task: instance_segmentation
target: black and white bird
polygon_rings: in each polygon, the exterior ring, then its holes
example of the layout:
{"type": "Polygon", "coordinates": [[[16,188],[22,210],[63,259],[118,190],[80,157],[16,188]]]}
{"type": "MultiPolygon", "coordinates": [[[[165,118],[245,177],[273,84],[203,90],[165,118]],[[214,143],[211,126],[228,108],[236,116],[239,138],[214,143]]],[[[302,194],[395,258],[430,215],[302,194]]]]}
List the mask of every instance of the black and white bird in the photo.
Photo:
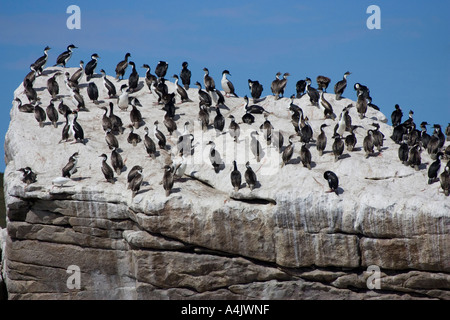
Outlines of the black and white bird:
{"type": "Polygon", "coordinates": [[[22,182],[28,185],[33,183],[37,182],[37,174],[33,172],[31,168],[29,167],[25,167],[17,170],[23,173],[22,180],[22,182]]]}
{"type": "Polygon", "coordinates": [[[337,195],[338,193],[339,179],[335,173],[331,171],[325,171],[323,177],[327,180],[330,190],[327,192],[335,192],[337,195]]]}
{"type": "Polygon", "coordinates": [[[366,135],[363,141],[363,148],[365,152],[365,157],[367,158],[372,155],[373,155],[374,151],[374,145],[375,147],[374,141],[374,137],[373,135],[374,131],[370,129],[370,130],[367,131],[367,137],[366,135]]]}
{"type": "Polygon", "coordinates": [[[224,128],[225,124],[225,119],[221,112],[219,107],[217,107],[215,108],[216,112],[216,116],[214,117],[213,124],[216,131],[216,136],[219,136],[222,132],[224,128]]]}
{"type": "Polygon", "coordinates": [[[138,129],[144,121],[141,113],[137,108],[137,106],[141,106],[141,105],[138,101],[137,103],[137,98],[133,97],[131,99],[132,110],[130,112],[130,120],[135,129],[138,129]]]}
{"type": "Polygon", "coordinates": [[[198,118],[199,121],[203,132],[205,132],[209,129],[208,128],[210,121],[209,113],[205,105],[201,105],[200,103],[199,107],[198,118]]]}
{"type": "Polygon", "coordinates": [[[77,166],[79,154],[78,152],[74,152],[69,158],[68,162],[62,169],[62,177],[66,177],[71,178],[71,176],[77,172],[77,166]]]}
{"type": "Polygon", "coordinates": [[[130,170],[127,176],[127,182],[128,184],[127,189],[130,189],[130,186],[131,182],[134,178],[137,175],[138,171],[142,171],[144,169],[139,165],[134,165],[130,170]]]}
{"type": "Polygon", "coordinates": [[[75,45],[71,44],[67,46],[67,50],[60,54],[57,58],[55,66],[61,65],[62,67],[66,67],[67,62],[68,62],[72,55],[74,49],[78,48],[75,45]]]}
{"type": "Polygon", "coordinates": [[[368,105],[367,100],[365,96],[363,91],[359,91],[358,96],[356,103],[356,109],[360,119],[366,118],[365,117],[365,113],[366,115],[368,105]]]}
{"type": "Polygon", "coordinates": [[[351,129],[350,134],[345,137],[345,144],[347,148],[348,151],[351,151],[355,150],[355,145],[356,147],[357,140],[356,136],[354,132],[359,126],[351,126],[351,129]]]}
{"type": "Polygon", "coordinates": [[[86,80],[88,81],[94,76],[95,70],[97,66],[98,62],[97,60],[101,57],[97,56],[99,55],[95,53],[91,55],[91,59],[86,65],[84,69],[84,72],[86,76],[86,80]]]}
{"type": "Polygon", "coordinates": [[[31,66],[37,71],[38,75],[42,75],[44,69],[47,63],[48,59],[48,52],[51,48],[47,46],[44,49],[44,55],[37,59],[31,66]]]}
{"type": "Polygon", "coordinates": [[[123,80],[124,75],[128,66],[128,58],[132,56],[131,55],[130,53],[126,53],[124,59],[117,64],[115,70],[116,76],[116,81],[123,80]]]}
{"type": "Polygon", "coordinates": [[[150,66],[148,64],[144,64],[143,63],[142,68],[146,69],[145,78],[145,82],[151,94],[153,91],[152,92],[153,83],[157,83],[157,77],[150,72],[151,70],[150,66]]]}
{"type": "Polygon", "coordinates": [[[240,127],[238,123],[237,124],[233,115],[230,115],[229,117],[231,121],[228,128],[230,135],[234,140],[234,142],[238,143],[240,134],[240,127]]]}
{"type": "Polygon", "coordinates": [[[345,90],[347,86],[347,78],[351,73],[347,71],[343,76],[343,79],[339,81],[335,84],[334,91],[335,95],[336,95],[335,99],[338,100],[340,100],[342,96],[342,95],[345,90]]]}
{"type": "Polygon", "coordinates": [[[209,159],[214,169],[215,173],[219,173],[220,172],[220,168],[223,162],[220,154],[216,149],[215,147],[216,147],[215,143],[212,141],[210,141],[206,144],[211,146],[209,153],[209,159]]]}
{"type": "Polygon", "coordinates": [[[307,77],[305,81],[306,81],[306,91],[310,99],[310,101],[311,105],[316,106],[318,106],[319,101],[320,97],[319,91],[311,86],[311,79],[307,77]]]}
{"type": "Polygon", "coordinates": [[[209,92],[214,90],[215,88],[215,82],[213,78],[209,75],[209,71],[208,68],[204,67],[203,70],[205,72],[203,80],[205,87],[206,92],[209,92]]]}
{"type": "Polygon", "coordinates": [[[238,97],[235,92],[235,89],[233,84],[228,78],[227,80],[227,75],[231,76],[231,75],[228,70],[224,70],[222,73],[221,85],[223,90],[224,90],[226,96],[228,97],[231,95],[238,97]]]}
{"type": "Polygon", "coordinates": [[[169,165],[165,165],[164,168],[164,173],[162,182],[166,197],[168,197],[170,194],[174,184],[174,170],[173,166],[169,165]]]}
{"type": "Polygon", "coordinates": [[[267,111],[261,106],[254,104],[249,106],[249,100],[247,96],[244,96],[245,104],[245,108],[246,112],[256,114],[262,114],[267,111]]]}
{"type": "Polygon", "coordinates": [[[323,110],[324,115],[324,119],[330,118],[331,119],[335,120],[336,116],[333,111],[333,108],[331,104],[324,96],[324,92],[322,91],[320,91],[319,99],[318,103],[319,107],[323,110]]]}
{"type": "Polygon", "coordinates": [[[261,126],[258,128],[263,132],[264,136],[264,137],[267,143],[267,145],[269,145],[271,144],[272,136],[272,132],[274,129],[273,125],[271,123],[268,119],[269,114],[265,112],[264,116],[265,120],[261,126]]]}
{"type": "Polygon", "coordinates": [[[282,79],[279,79],[279,77],[281,74],[282,73],[277,73],[277,79],[272,82],[272,86],[271,86],[273,94],[275,95],[275,100],[279,99],[279,98],[284,96],[284,91],[286,87],[287,83],[287,77],[291,74],[287,73],[284,73],[282,79]]]}
{"type": "Polygon", "coordinates": [[[304,95],[306,88],[306,84],[307,86],[306,80],[300,79],[302,80],[297,81],[296,86],[296,98],[300,98],[304,95]]]}
{"type": "Polygon", "coordinates": [[[158,129],[159,122],[156,120],[154,123],[154,134],[155,138],[158,140],[158,145],[160,149],[165,149],[166,147],[166,138],[164,134],[158,129]]]}
{"type": "Polygon", "coordinates": [[[252,152],[255,157],[257,162],[260,162],[263,152],[261,144],[257,138],[256,139],[256,135],[259,135],[257,131],[253,131],[251,132],[251,136],[250,147],[252,152]]]}
{"type": "Polygon", "coordinates": [[[129,102],[129,98],[128,85],[124,84],[120,87],[121,93],[118,98],[117,102],[118,106],[122,111],[126,111],[128,108],[129,102]]]}
{"type": "Polygon", "coordinates": [[[449,196],[450,192],[450,167],[447,162],[447,164],[446,167],[445,167],[443,172],[439,176],[441,188],[443,189],[445,195],[448,196],[449,196]]]}
{"type": "Polygon", "coordinates": [[[174,74],[173,77],[175,79],[175,83],[176,91],[177,92],[181,99],[181,103],[186,102],[192,102],[192,101],[189,97],[187,92],[185,88],[178,84],[179,80],[179,79],[178,75],[174,74]]]}
{"type": "Polygon", "coordinates": [[[107,78],[106,73],[102,68],[100,71],[103,77],[103,84],[108,93],[108,96],[111,100],[111,98],[115,98],[117,94],[117,91],[115,85],[107,78]]]}
{"type": "Polygon", "coordinates": [[[209,107],[212,105],[212,101],[211,97],[206,91],[202,90],[201,84],[198,81],[195,83],[198,88],[198,90],[199,100],[201,105],[206,105],[204,106],[209,107]]]}

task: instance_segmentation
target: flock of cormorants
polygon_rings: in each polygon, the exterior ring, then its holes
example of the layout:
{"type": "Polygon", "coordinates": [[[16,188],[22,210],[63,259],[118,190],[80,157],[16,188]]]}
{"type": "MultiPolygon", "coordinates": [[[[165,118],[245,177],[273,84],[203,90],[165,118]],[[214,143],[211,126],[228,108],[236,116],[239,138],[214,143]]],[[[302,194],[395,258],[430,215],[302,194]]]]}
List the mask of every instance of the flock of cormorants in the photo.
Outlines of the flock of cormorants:
{"type": "MultiPolygon", "coordinates": [[[[52,99],[45,110],[40,106],[40,99],[33,85],[36,78],[42,75],[48,60],[48,45],[44,50],[44,55],[31,64],[30,69],[23,82],[24,92],[30,103],[24,104],[19,98],[15,98],[20,112],[33,113],[40,126],[44,126],[47,118],[57,129],[59,114],[66,118],[60,142],[74,141],[85,144],[84,130],[77,120],[79,111],[88,111],[85,100],[80,91],[80,82],[84,75],[87,83],[87,98],[95,105],[99,104],[99,90],[96,84],[90,80],[94,76],[99,56],[94,53],[86,66],[81,60],[79,69],[72,74],[57,71],[47,81],[47,89],[52,99]],[[58,76],[62,76],[76,108],[72,111],[59,95],[58,76]]],[[[259,127],[268,146],[272,144],[279,150],[282,168],[292,159],[294,141],[298,136],[301,142],[300,159],[304,167],[311,169],[310,143],[313,139],[313,131],[303,110],[293,102],[307,93],[311,104],[323,110],[324,119],[337,119],[332,106],[324,95],[331,81],[329,77],[321,76],[316,77],[317,89],[313,88],[311,78],[296,82],[296,94],[290,97],[291,122],[296,133],[288,136],[288,144],[284,146],[284,138],[280,131],[276,131],[268,119],[270,113],[256,103],[261,100],[263,86],[258,81],[248,80],[249,91],[254,103],[250,105],[249,98],[245,95],[245,112],[241,122],[252,125],[255,121],[255,114],[264,114],[265,122],[259,127]]],[[[439,180],[445,195],[450,195],[450,160],[440,174],[441,159],[450,159],[450,146],[444,148],[445,141],[450,139],[450,122],[444,134],[439,124],[434,124],[432,136],[427,133],[428,122],[421,122],[419,131],[413,119],[413,111],[409,111],[409,118],[402,122],[403,111],[397,104],[391,116],[393,128],[392,140],[399,145],[398,156],[401,162],[418,170],[421,163],[421,152],[425,149],[434,161],[428,168],[428,184],[439,180]]],[[[158,128],[159,120],[154,121],[153,140],[146,125],[144,139],[132,131],[143,125],[143,117],[138,108],[142,106],[138,99],[129,94],[138,91],[139,76],[134,62],[128,61],[132,54],[126,53],[124,59],[116,65],[116,81],[123,80],[128,66],[132,68],[127,84],[121,85],[119,89],[108,79],[104,70],[100,70],[109,99],[116,99],[116,106],[123,111],[127,111],[131,105],[128,142],[134,146],[143,141],[147,153],[153,160],[158,156],[156,143],[161,150],[166,150],[167,138],[158,128]]],[[[182,103],[192,102],[187,93],[191,83],[191,74],[187,62],[183,62],[180,75],[173,75],[176,91],[170,93],[165,78],[168,68],[168,63],[160,60],[155,69],[155,75],[151,74],[151,67],[145,63],[142,68],[146,69],[144,81],[150,93],[157,97],[157,102],[166,113],[162,121],[170,136],[177,129],[175,99],[178,95],[182,103]]],[[[199,108],[198,117],[203,131],[208,131],[212,124],[218,135],[225,132],[225,119],[220,110],[220,106],[225,104],[225,97],[239,98],[231,81],[227,77],[231,72],[223,70],[221,84],[225,96],[216,87],[214,79],[209,75],[209,70],[204,67],[203,90],[201,82],[194,83],[198,88],[199,108]],[[210,115],[211,109],[216,113],[211,123],[210,115]]],[[[357,96],[356,105],[351,104],[343,109],[334,128],[332,151],[337,162],[340,158],[346,146],[348,151],[353,151],[357,141],[353,130],[361,126],[352,125],[349,109],[355,106],[360,119],[364,118],[368,108],[379,109],[372,101],[368,87],[356,82],[354,86],[357,96]],[[351,133],[344,138],[344,131],[351,133]]],[[[109,101],[109,107],[99,106],[103,111],[102,127],[105,132],[105,140],[111,152],[110,159],[112,167],[108,164],[108,156],[104,153],[99,156],[102,160],[101,170],[106,180],[111,183],[115,182],[114,174],[119,175],[125,167],[116,137],[125,131],[122,119],[114,113],[114,103],[109,101]]],[[[185,156],[192,153],[194,137],[188,130],[189,122],[184,122],[184,132],[178,137],[177,147],[181,160],[165,164],[162,185],[168,197],[176,179],[183,176],[186,168],[185,156]]],[[[363,140],[363,149],[367,157],[375,155],[375,147],[380,153],[385,138],[378,123],[374,122],[363,140]]],[[[61,186],[71,180],[71,176],[76,173],[79,154],[75,151],[62,169],[62,176],[53,180],[53,184],[61,186]]],[[[129,170],[127,181],[133,197],[138,193],[143,182],[143,166],[136,165],[129,170]]],[[[271,90],[276,100],[284,96],[289,74],[279,72],[271,85],[271,90]]],[[[323,153],[328,141],[324,131],[327,124],[320,125],[320,132],[314,140],[320,157],[323,153]]],[[[221,159],[213,141],[209,141],[210,148],[209,157],[216,174],[220,171],[221,159]]],[[[259,163],[262,146],[257,138],[258,128],[251,132],[251,151],[259,163]]],[[[242,177],[234,160],[230,177],[234,192],[242,187],[242,177]]],[[[342,79],[334,85],[335,100],[340,100],[347,86],[347,78],[351,73],[345,72],[342,79]]],[[[338,193],[339,179],[334,172],[327,170],[323,175],[332,192],[338,193]]],[[[72,44],[58,56],[55,66],[65,67],[76,47],[72,44]]],[[[233,115],[229,115],[228,132],[237,143],[240,133],[240,126],[233,115]]],[[[248,186],[252,191],[258,181],[256,175],[247,161],[244,178],[248,186]]],[[[29,167],[19,169],[23,174],[22,181],[27,184],[37,182],[37,174],[29,167]]]]}

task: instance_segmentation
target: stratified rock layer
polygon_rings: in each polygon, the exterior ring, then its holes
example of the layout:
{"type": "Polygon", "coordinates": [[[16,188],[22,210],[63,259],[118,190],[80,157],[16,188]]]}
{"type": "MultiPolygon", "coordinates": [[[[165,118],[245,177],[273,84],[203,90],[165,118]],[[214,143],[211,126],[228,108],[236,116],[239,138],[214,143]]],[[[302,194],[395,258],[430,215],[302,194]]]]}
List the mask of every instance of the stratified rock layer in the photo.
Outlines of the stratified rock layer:
{"type": "MultiPolygon", "coordinates": [[[[5,189],[8,222],[3,241],[3,272],[9,299],[450,299],[450,200],[439,190],[439,183],[427,184],[427,167],[432,161],[426,151],[422,153],[423,164],[418,171],[400,163],[397,157],[398,146],[391,141],[392,130],[382,113],[369,108],[365,119],[359,119],[354,107],[349,110],[353,123],[364,127],[356,130],[357,151],[347,152],[335,163],[331,149],[335,121],[323,118],[323,111],[310,104],[307,95],[295,101],[309,118],[316,139],[321,123],[330,124],[326,129],[328,142],[325,154],[320,158],[313,142],[310,147],[313,161],[311,171],[302,166],[299,157],[300,142],[296,142],[293,160],[281,169],[279,151],[266,145],[263,134],[259,135],[265,153],[259,164],[249,149],[250,132],[263,124],[264,117],[257,114],[254,126],[241,123],[240,141],[235,145],[229,134],[217,136],[213,128],[202,134],[198,120],[198,90],[188,90],[192,102],[177,105],[178,131],[167,137],[171,150],[161,150],[155,161],[149,158],[142,143],[134,147],[126,141],[128,131],[118,137],[126,168],[114,185],[106,182],[100,170],[102,153],[110,155],[101,125],[103,110],[89,102],[83,80],[82,90],[89,112],[80,112],[78,121],[84,127],[87,144],[61,142],[62,120],[57,130],[50,125],[40,129],[32,114],[21,113],[14,105],[5,145],[6,158],[5,189]],[[175,159],[177,138],[186,120],[191,120],[190,132],[194,134],[194,155],[187,157],[186,175],[175,183],[172,193],[166,198],[161,183],[163,165],[175,159]],[[244,183],[238,193],[233,191],[229,175],[235,158],[242,175],[249,160],[260,184],[252,192],[244,183]],[[379,123],[386,138],[382,152],[366,159],[361,143],[374,122],[379,123]],[[78,171],[64,187],[52,186],[51,180],[61,175],[61,170],[73,152],[80,152],[78,171]],[[130,168],[137,164],[144,167],[144,186],[134,198],[126,187],[126,177],[130,168]],[[217,175],[208,159],[208,140],[214,140],[225,164],[217,175]],[[338,194],[328,192],[328,186],[322,175],[325,170],[332,170],[340,177],[338,194]],[[19,168],[30,166],[38,175],[38,181],[28,186],[22,183],[19,168]],[[69,288],[67,268],[74,265],[80,269],[80,288],[69,288]],[[372,290],[367,285],[371,273],[369,266],[380,268],[381,288],[372,290]]],[[[277,131],[281,130],[285,139],[296,131],[290,122],[289,99],[276,100],[270,95],[258,104],[270,112],[269,119],[277,131]]],[[[162,122],[164,113],[141,79],[139,91],[133,95],[141,101],[144,120],[152,133],[154,120],[162,122]]],[[[45,87],[48,77],[59,68],[48,68],[45,75],[37,78],[35,84],[44,107],[48,105],[50,97],[45,87]]],[[[238,120],[244,114],[243,99],[227,98],[222,113],[235,115],[238,120]]],[[[325,94],[337,116],[352,101],[348,99],[336,101],[333,94],[325,94]]],[[[100,105],[108,105],[101,78],[92,79],[100,89],[100,105]]],[[[61,80],[61,97],[72,108],[67,89],[61,80]]],[[[116,108],[116,112],[127,125],[130,114],[116,108]]],[[[21,84],[14,94],[26,102],[21,84]]],[[[142,127],[134,131],[144,137],[142,127]]],[[[167,134],[166,128],[161,124],[159,129],[167,134]]],[[[354,95],[349,88],[346,96],[354,95]]]]}

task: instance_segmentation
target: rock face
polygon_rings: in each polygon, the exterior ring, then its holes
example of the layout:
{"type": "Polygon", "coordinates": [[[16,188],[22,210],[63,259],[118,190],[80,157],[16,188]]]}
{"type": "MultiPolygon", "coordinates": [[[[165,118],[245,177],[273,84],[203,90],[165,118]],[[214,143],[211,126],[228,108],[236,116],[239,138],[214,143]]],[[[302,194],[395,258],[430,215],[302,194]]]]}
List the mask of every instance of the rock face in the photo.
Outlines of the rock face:
{"type": "MultiPolygon", "coordinates": [[[[293,159],[282,168],[278,150],[268,146],[259,128],[264,121],[263,115],[255,115],[256,121],[252,126],[241,123],[240,141],[236,145],[228,133],[229,118],[226,118],[225,134],[217,135],[212,127],[203,133],[198,120],[198,91],[193,89],[187,91],[192,102],[177,104],[176,119],[178,130],[170,137],[162,124],[165,112],[140,78],[140,90],[130,95],[139,99],[145,124],[135,131],[143,138],[145,125],[152,133],[155,119],[160,121],[159,129],[167,136],[169,150],[160,150],[156,159],[149,158],[142,142],[134,146],[127,142],[128,130],[117,136],[126,167],[114,184],[106,182],[101,171],[101,154],[112,155],[105,141],[101,118],[104,111],[98,107],[114,102],[116,112],[126,124],[130,123],[129,112],[119,110],[115,99],[109,100],[100,77],[92,79],[100,90],[99,106],[90,102],[86,92],[87,83],[82,79],[81,91],[89,112],[79,112],[78,121],[84,129],[87,144],[60,142],[64,121],[55,129],[49,122],[41,129],[33,115],[21,112],[13,105],[5,146],[7,166],[5,174],[5,198],[7,206],[7,230],[3,242],[3,274],[9,299],[450,299],[450,199],[443,194],[438,182],[428,185],[427,168],[432,161],[425,150],[422,154],[422,164],[419,171],[400,163],[397,156],[398,147],[390,138],[392,130],[382,112],[369,108],[364,119],[359,118],[354,107],[349,110],[354,124],[363,127],[356,130],[357,143],[355,152],[346,151],[336,163],[331,148],[333,130],[343,108],[354,102],[348,99],[336,101],[333,94],[325,94],[338,118],[323,120],[323,111],[311,105],[307,95],[295,101],[309,118],[316,140],[321,123],[326,123],[327,147],[320,157],[313,142],[310,147],[312,158],[311,171],[302,165],[299,154],[301,143],[296,138],[293,159]],[[164,164],[177,161],[176,142],[187,120],[194,137],[194,154],[186,157],[187,165],[185,176],[175,182],[171,193],[167,198],[161,182],[164,164]],[[373,122],[379,123],[385,139],[382,151],[366,159],[362,142],[373,122]],[[78,171],[64,187],[52,186],[52,179],[61,176],[61,170],[74,152],[79,152],[78,171]],[[144,185],[133,199],[126,183],[129,170],[139,163],[144,169],[144,185]],[[224,162],[219,173],[215,173],[209,159],[209,140],[214,140],[224,162]],[[264,154],[258,163],[250,149],[250,133],[257,129],[264,154]],[[241,189],[234,193],[230,180],[232,161],[236,160],[243,179],[241,189]],[[247,160],[256,173],[259,182],[253,192],[246,186],[244,175],[247,160]],[[17,169],[30,166],[38,174],[36,183],[25,186],[17,169]],[[340,181],[337,194],[330,192],[323,174],[327,169],[336,172],[340,181]],[[371,286],[376,275],[380,276],[379,287],[371,286]]],[[[286,146],[288,136],[296,133],[290,121],[289,99],[268,96],[259,103],[270,113],[268,119],[284,136],[286,146]]],[[[46,69],[34,84],[44,108],[49,104],[50,96],[45,88],[47,80],[59,67],[46,69]]],[[[243,98],[227,98],[222,113],[226,116],[233,114],[239,123],[244,111],[243,98]]],[[[60,78],[60,94],[68,106],[73,108],[68,91],[60,78]]],[[[26,103],[27,99],[20,84],[14,94],[26,103]]],[[[111,78],[118,87],[127,80],[117,81],[111,78]]],[[[347,89],[345,96],[354,96],[352,90],[347,89]]],[[[174,90],[173,83],[168,83],[170,93],[174,90]]]]}

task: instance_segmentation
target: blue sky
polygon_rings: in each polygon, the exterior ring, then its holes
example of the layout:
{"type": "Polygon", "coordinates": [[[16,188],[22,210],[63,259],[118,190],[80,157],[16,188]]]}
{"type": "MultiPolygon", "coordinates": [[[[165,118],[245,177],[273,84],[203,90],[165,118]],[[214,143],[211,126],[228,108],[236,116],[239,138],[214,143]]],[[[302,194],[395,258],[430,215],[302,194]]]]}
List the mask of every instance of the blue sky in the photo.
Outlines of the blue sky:
{"type": "MultiPolygon", "coordinates": [[[[194,83],[203,77],[203,67],[207,67],[218,83],[224,68],[229,70],[238,95],[249,95],[247,79],[258,80],[264,85],[263,95],[270,95],[270,84],[276,72],[290,72],[286,95],[295,93],[295,81],[309,77],[314,80],[319,73],[331,78],[330,90],[346,71],[352,71],[345,96],[355,99],[353,84],[357,81],[370,87],[374,103],[389,117],[397,102],[402,108],[405,117],[411,108],[414,112],[416,122],[440,123],[444,128],[450,121],[450,42],[449,1],[265,1],[129,1],[2,1],[0,13],[0,78],[2,114],[0,118],[0,152],[3,153],[4,138],[9,124],[9,114],[14,91],[29,71],[29,65],[42,55],[44,46],[50,45],[48,66],[53,65],[58,55],[71,43],[78,45],[67,67],[77,67],[80,60],[89,61],[92,53],[98,53],[100,57],[98,70],[103,69],[112,76],[116,65],[128,51],[138,66],[147,63],[154,69],[159,59],[169,62],[168,76],[180,72],[182,61],[188,61],[194,83]],[[381,8],[381,30],[370,30],[366,27],[367,7],[373,4],[381,8]],[[66,13],[67,7],[74,4],[81,8],[81,30],[70,30],[65,26],[70,14],[66,13]]],[[[3,156],[0,160],[0,171],[5,171],[3,156]]],[[[140,75],[144,75],[144,69],[139,69],[140,75]]]]}

